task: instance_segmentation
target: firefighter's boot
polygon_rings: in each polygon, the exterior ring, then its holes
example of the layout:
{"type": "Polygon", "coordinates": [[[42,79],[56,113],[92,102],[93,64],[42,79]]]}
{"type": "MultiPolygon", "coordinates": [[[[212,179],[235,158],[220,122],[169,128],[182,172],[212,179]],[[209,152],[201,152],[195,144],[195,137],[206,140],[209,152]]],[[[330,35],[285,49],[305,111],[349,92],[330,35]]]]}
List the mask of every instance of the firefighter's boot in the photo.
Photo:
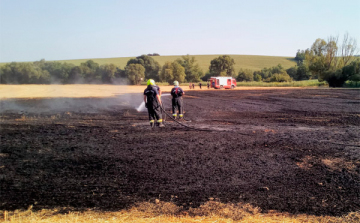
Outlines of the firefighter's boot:
{"type": "Polygon", "coordinates": [[[155,125],[154,120],[151,120],[150,122],[150,126],[152,129],[155,125]]]}
{"type": "Polygon", "coordinates": [[[184,120],[183,115],[184,114],[179,114],[179,120],[182,121],[184,120]]]}
{"type": "Polygon", "coordinates": [[[159,119],[157,122],[157,126],[161,128],[165,127],[163,123],[162,124],[162,119],[159,119]]]}

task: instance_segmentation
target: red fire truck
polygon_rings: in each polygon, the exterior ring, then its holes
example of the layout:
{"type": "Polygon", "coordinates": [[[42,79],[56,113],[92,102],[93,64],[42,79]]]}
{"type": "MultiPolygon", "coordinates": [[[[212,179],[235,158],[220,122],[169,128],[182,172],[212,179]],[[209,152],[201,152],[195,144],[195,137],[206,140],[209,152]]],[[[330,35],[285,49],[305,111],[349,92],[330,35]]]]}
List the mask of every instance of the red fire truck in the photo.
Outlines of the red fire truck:
{"type": "Polygon", "coordinates": [[[237,86],[236,81],[234,78],[230,77],[211,77],[209,81],[210,81],[210,85],[212,88],[219,89],[232,89],[236,87],[237,86]]]}

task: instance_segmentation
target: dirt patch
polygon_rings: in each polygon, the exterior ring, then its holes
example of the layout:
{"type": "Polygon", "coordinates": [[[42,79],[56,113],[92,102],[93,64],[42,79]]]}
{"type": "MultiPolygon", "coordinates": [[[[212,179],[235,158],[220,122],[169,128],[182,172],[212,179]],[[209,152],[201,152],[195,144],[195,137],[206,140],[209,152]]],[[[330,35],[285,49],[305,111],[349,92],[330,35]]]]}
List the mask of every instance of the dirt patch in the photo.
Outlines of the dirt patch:
{"type": "MultiPolygon", "coordinates": [[[[149,129],[147,113],[137,112],[132,104],[138,106],[142,99],[141,95],[135,94],[106,98],[71,98],[75,105],[85,105],[73,109],[72,105],[60,111],[48,107],[53,103],[64,98],[41,99],[40,108],[37,99],[15,102],[25,106],[33,106],[33,111],[21,112],[8,109],[3,111],[0,118],[1,127],[0,176],[1,189],[0,200],[0,209],[8,210],[33,206],[39,208],[67,207],[75,209],[97,208],[103,210],[117,210],[131,206],[138,202],[159,200],[166,202],[170,201],[189,210],[203,205],[212,198],[227,204],[248,204],[265,212],[272,210],[321,215],[339,215],[360,209],[360,148],[359,139],[360,129],[359,90],[295,89],[274,90],[257,90],[189,91],[185,97],[185,118],[192,121],[184,123],[195,128],[211,129],[215,131],[199,131],[181,126],[169,120],[164,129],[149,129]],[[102,103],[112,105],[105,108],[97,105],[102,103]]],[[[165,100],[166,110],[170,112],[170,98],[165,100]]]]}

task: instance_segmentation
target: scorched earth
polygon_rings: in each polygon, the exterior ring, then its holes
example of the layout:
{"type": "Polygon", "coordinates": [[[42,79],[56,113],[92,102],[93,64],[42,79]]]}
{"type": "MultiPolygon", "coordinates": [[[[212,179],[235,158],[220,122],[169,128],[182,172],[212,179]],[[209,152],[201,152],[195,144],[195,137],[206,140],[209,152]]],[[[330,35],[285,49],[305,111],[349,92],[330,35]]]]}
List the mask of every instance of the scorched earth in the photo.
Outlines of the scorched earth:
{"type": "MultiPolygon", "coordinates": [[[[360,209],[360,90],[318,89],[267,89],[263,90],[244,90],[188,91],[185,96],[185,118],[190,121],[182,123],[199,130],[184,127],[167,118],[165,129],[150,129],[146,112],[137,112],[135,108],[142,102],[142,94],[129,94],[106,98],[7,99],[1,101],[0,202],[0,210],[11,210],[30,207],[39,208],[67,207],[78,210],[89,208],[104,210],[120,210],[138,202],[159,199],[163,201],[171,201],[184,208],[196,207],[210,199],[216,199],[225,203],[250,203],[265,212],[270,210],[321,215],[339,215],[360,209]]],[[[170,113],[170,98],[163,97],[166,109],[170,113]]]]}

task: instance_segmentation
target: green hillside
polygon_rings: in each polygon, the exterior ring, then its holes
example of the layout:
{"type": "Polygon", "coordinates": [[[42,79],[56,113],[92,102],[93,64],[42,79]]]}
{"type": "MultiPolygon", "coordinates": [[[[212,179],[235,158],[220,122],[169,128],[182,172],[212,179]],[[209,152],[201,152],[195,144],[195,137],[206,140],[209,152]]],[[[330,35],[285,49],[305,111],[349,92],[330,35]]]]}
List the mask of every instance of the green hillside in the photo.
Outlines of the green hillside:
{"type": "MultiPolygon", "coordinates": [[[[268,56],[246,55],[230,55],[235,61],[235,70],[237,71],[241,68],[254,70],[260,70],[266,67],[271,67],[280,64],[286,69],[295,65],[296,63],[293,58],[288,57],[268,56]]],[[[124,68],[128,60],[135,57],[121,57],[117,58],[107,58],[91,59],[94,61],[100,64],[100,65],[105,64],[112,63],[121,68],[124,68]]],[[[204,72],[208,71],[210,65],[210,61],[221,55],[190,55],[195,57],[200,66],[204,72]]],[[[182,56],[153,56],[154,59],[159,62],[161,66],[167,61],[174,61],[182,56]]],[[[60,62],[66,62],[76,64],[74,65],[79,65],[89,59],[80,59],[78,60],[63,60],[60,62]]]]}
{"type": "MultiPolygon", "coordinates": [[[[263,69],[264,67],[268,68],[280,64],[286,69],[296,65],[294,58],[289,57],[269,56],[247,55],[230,55],[235,61],[235,69],[237,73],[240,68],[246,69],[250,69],[254,71],[263,69]]],[[[120,57],[116,58],[97,58],[91,59],[100,65],[112,63],[119,67],[123,69],[125,66],[128,60],[136,57],[120,57]]],[[[210,61],[221,55],[190,55],[195,57],[201,68],[205,72],[209,71],[210,61]]],[[[154,59],[159,62],[161,66],[167,61],[173,61],[182,57],[181,56],[153,56],[154,59]]],[[[59,60],[59,62],[64,62],[71,63],[75,65],[79,65],[84,62],[90,59],[77,59],[75,60],[59,60]]],[[[6,64],[4,63],[0,63],[0,66],[6,64]]]]}

